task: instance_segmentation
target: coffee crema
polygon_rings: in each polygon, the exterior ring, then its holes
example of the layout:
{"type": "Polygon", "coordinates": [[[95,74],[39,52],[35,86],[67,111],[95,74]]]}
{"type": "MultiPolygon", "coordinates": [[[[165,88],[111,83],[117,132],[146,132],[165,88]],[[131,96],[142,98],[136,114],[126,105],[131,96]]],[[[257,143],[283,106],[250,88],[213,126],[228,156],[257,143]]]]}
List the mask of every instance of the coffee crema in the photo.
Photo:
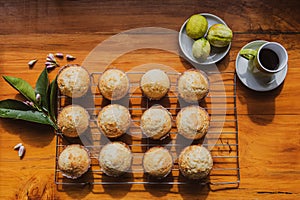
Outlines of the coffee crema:
{"type": "Polygon", "coordinates": [[[269,70],[274,70],[278,69],[279,65],[279,58],[277,54],[273,51],[270,49],[261,49],[259,55],[259,59],[263,67],[269,70]]]}

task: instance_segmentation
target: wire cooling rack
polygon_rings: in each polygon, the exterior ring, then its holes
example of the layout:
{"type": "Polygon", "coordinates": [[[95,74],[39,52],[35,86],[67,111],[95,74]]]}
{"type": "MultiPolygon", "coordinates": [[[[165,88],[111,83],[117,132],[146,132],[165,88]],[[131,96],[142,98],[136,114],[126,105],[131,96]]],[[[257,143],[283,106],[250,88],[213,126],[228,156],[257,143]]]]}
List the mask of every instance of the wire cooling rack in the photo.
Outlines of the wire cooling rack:
{"type": "Polygon", "coordinates": [[[76,139],[67,138],[57,131],[56,140],[56,158],[55,181],[57,185],[76,185],[125,184],[208,184],[211,189],[235,188],[239,186],[240,176],[238,149],[238,125],[236,103],[236,76],[234,72],[207,72],[210,83],[210,91],[207,97],[198,104],[207,110],[210,116],[210,128],[204,139],[195,141],[187,140],[177,133],[175,122],[176,116],[182,107],[189,105],[179,98],[176,91],[178,78],[181,74],[177,72],[166,72],[170,79],[171,83],[171,87],[166,97],[158,101],[151,101],[144,97],[139,87],[139,81],[144,72],[127,72],[131,85],[129,93],[126,97],[118,101],[110,102],[101,96],[97,87],[98,80],[102,73],[91,73],[91,89],[85,97],[73,100],[58,93],[58,112],[67,105],[72,104],[80,104],[90,113],[90,126],[88,131],[76,139]],[[133,162],[131,170],[123,176],[116,178],[106,176],[102,171],[99,165],[98,157],[101,147],[110,141],[100,132],[96,122],[97,115],[102,108],[111,103],[117,103],[128,107],[132,118],[132,124],[127,134],[115,140],[124,142],[129,146],[133,154],[133,162]],[[178,157],[183,148],[193,144],[201,144],[210,150],[213,158],[214,165],[209,177],[205,180],[191,181],[181,175],[178,168],[178,157]],[[81,177],[75,180],[64,178],[57,165],[58,156],[66,146],[74,143],[78,143],[83,145],[90,151],[90,155],[92,162],[89,171],[81,177]],[[140,119],[143,112],[154,104],[159,104],[165,107],[171,113],[173,118],[172,127],[169,137],[159,141],[157,141],[147,138],[143,135],[139,126],[140,119]],[[149,148],[154,146],[163,146],[169,150],[173,156],[174,164],[172,171],[168,176],[162,179],[155,179],[144,173],[142,165],[142,159],[143,155],[149,148]]]}

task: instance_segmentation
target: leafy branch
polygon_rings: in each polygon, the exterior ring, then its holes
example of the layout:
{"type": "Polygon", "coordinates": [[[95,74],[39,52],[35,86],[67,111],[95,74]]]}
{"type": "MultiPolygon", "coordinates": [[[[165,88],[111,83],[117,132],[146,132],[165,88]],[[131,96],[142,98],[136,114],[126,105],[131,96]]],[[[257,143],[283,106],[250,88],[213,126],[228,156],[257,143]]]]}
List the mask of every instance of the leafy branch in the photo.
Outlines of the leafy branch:
{"type": "Polygon", "coordinates": [[[35,89],[33,89],[29,83],[22,79],[10,76],[3,76],[4,80],[10,84],[14,88],[22,94],[27,100],[23,102],[18,100],[10,99],[0,101],[0,117],[5,118],[18,119],[38,123],[43,124],[50,125],[57,130],[56,120],[57,88],[56,77],[49,85],[49,81],[47,69],[45,68],[40,75],[36,83],[35,89]]]}

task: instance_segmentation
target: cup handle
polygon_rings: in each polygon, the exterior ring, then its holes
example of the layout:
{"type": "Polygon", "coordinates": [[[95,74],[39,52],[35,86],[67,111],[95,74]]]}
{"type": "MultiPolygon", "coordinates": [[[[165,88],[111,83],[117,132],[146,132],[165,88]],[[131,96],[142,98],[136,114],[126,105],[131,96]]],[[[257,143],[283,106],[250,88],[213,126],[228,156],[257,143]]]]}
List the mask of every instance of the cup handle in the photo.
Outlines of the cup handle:
{"type": "Polygon", "coordinates": [[[250,60],[254,59],[257,54],[257,50],[251,49],[242,49],[239,53],[240,55],[248,60],[250,60]]]}

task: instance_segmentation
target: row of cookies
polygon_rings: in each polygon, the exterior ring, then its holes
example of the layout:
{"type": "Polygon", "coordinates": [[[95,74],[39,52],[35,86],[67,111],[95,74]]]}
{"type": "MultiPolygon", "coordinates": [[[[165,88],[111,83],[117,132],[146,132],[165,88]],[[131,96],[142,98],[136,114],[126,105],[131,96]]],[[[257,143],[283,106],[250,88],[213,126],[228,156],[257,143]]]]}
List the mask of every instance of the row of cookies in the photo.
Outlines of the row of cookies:
{"type": "MultiPolygon", "coordinates": [[[[188,139],[200,139],[207,133],[209,126],[209,114],[201,106],[192,105],[182,108],[177,115],[175,120],[178,133],[188,139]]],[[[131,116],[128,108],[118,104],[110,104],[101,109],[97,117],[97,123],[102,134],[109,138],[117,138],[125,134],[130,127],[131,123],[131,116]]],[[[144,111],[140,120],[140,127],[144,136],[155,140],[166,138],[172,127],[172,115],[167,109],[160,105],[155,105],[144,111]]],[[[64,136],[71,137],[78,137],[88,129],[90,116],[84,108],[78,105],[73,104],[65,107],[62,110],[58,115],[57,122],[59,129],[64,136]]]]}
{"type": "MultiPolygon", "coordinates": [[[[57,78],[58,87],[60,90],[61,94],[74,98],[82,97],[87,93],[90,83],[90,77],[88,72],[85,68],[75,65],[68,65],[61,70],[57,78]]],[[[187,102],[191,103],[196,102],[204,98],[209,93],[209,80],[204,72],[197,70],[188,70],[179,76],[177,87],[179,96],[187,102]]],[[[118,69],[107,69],[101,76],[98,82],[98,87],[102,95],[109,100],[119,100],[127,95],[130,87],[130,81],[126,73],[118,69]]],[[[144,95],[148,97],[151,100],[159,100],[167,94],[171,86],[169,77],[165,72],[159,69],[153,69],[146,72],[140,79],[140,87],[144,95]]]]}
{"type": "MultiPolygon", "coordinates": [[[[98,159],[100,167],[105,174],[109,176],[117,177],[129,172],[132,164],[133,156],[131,150],[125,143],[119,142],[110,142],[101,148],[98,159]]],[[[178,160],[178,166],[181,173],[186,177],[193,180],[200,179],[207,177],[211,170],[213,165],[213,160],[208,150],[202,146],[196,145],[186,146],[180,154],[178,160]]],[[[78,144],[70,144],[61,153],[58,158],[58,166],[64,176],[73,179],[77,179],[90,169],[91,161],[88,150],[84,147],[78,144]]],[[[171,171],[173,167],[173,158],[169,151],[163,147],[152,147],[144,153],[142,163],[144,171],[151,176],[159,179],[167,176],[171,171]]]]}

